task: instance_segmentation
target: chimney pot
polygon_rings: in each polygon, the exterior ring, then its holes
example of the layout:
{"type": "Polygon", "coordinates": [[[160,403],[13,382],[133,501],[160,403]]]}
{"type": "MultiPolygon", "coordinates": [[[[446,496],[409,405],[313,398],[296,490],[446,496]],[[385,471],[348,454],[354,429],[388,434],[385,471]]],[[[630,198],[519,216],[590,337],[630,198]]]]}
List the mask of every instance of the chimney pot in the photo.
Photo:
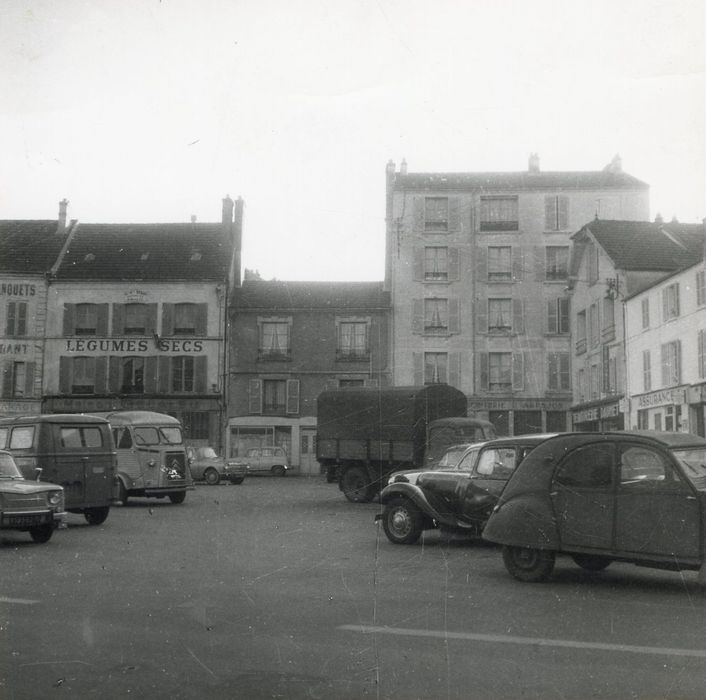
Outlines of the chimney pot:
{"type": "Polygon", "coordinates": [[[227,195],[222,201],[222,223],[230,225],[233,221],[234,203],[230,197],[231,196],[227,195]]]}
{"type": "Polygon", "coordinates": [[[387,163],[386,166],[386,171],[387,175],[394,174],[395,170],[395,165],[394,161],[390,159],[387,163]]]}
{"type": "Polygon", "coordinates": [[[528,164],[528,171],[532,173],[538,173],[540,170],[540,164],[539,157],[537,153],[531,153],[529,157],[528,164]]]}
{"type": "Polygon", "coordinates": [[[192,214],[190,218],[192,224],[195,224],[197,220],[197,216],[193,214],[192,214]]]}
{"type": "Polygon", "coordinates": [[[66,231],[67,209],[69,203],[67,199],[65,198],[59,202],[59,210],[57,226],[57,234],[62,234],[66,231]]]}
{"type": "Polygon", "coordinates": [[[400,174],[402,175],[406,175],[407,173],[407,163],[406,159],[403,158],[400,165],[400,174]]]}

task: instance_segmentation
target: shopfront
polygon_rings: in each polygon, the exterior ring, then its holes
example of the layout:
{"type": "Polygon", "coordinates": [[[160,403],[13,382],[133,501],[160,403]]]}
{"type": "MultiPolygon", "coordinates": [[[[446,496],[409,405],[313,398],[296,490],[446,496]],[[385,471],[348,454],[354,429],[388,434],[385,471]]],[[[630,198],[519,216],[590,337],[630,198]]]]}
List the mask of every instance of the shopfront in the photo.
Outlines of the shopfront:
{"type": "Polygon", "coordinates": [[[547,432],[564,432],[568,430],[569,402],[565,401],[548,399],[492,399],[472,397],[468,399],[467,411],[468,415],[488,420],[493,423],[498,436],[533,434],[547,432]]]}
{"type": "Polygon", "coordinates": [[[633,408],[636,412],[635,425],[638,429],[662,431],[668,431],[689,432],[689,407],[687,403],[687,394],[689,387],[681,386],[651,392],[633,397],[633,408]]]}
{"type": "Polygon", "coordinates": [[[612,398],[579,405],[572,408],[572,430],[577,431],[598,432],[618,430],[623,430],[625,426],[626,401],[621,397],[610,397],[612,398]]]}

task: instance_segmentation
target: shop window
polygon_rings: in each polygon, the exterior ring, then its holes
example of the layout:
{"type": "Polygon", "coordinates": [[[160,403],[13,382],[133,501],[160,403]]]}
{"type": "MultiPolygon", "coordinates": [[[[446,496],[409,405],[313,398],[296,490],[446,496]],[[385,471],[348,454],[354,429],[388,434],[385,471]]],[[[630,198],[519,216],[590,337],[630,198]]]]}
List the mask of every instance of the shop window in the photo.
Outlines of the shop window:
{"type": "Polygon", "coordinates": [[[567,429],[567,414],[563,411],[546,411],[546,432],[565,432],[567,429]]]}
{"type": "Polygon", "coordinates": [[[501,436],[505,436],[510,435],[510,411],[489,411],[488,418],[493,425],[494,426],[496,435],[501,436]]]}
{"type": "Polygon", "coordinates": [[[542,423],[542,415],[541,411],[515,411],[513,418],[513,432],[515,435],[534,434],[543,432],[542,423]]]}

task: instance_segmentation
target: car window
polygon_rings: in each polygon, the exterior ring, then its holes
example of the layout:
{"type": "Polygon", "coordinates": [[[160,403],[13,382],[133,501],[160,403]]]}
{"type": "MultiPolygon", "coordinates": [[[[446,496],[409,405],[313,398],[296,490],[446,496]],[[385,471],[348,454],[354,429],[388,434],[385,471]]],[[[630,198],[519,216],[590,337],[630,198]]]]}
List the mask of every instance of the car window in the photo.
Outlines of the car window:
{"type": "Polygon", "coordinates": [[[27,449],[32,446],[34,439],[34,426],[22,426],[12,429],[9,445],[10,449],[27,449]]]}
{"type": "Polygon", "coordinates": [[[476,459],[478,455],[478,450],[471,450],[467,452],[458,464],[456,468],[460,471],[471,472],[475,463],[476,459]]]}
{"type": "Polygon", "coordinates": [[[246,457],[256,457],[257,455],[257,448],[250,448],[246,453],[246,457]]]}
{"type": "Polygon", "coordinates": [[[508,448],[491,448],[481,451],[476,469],[476,474],[488,478],[508,479],[514,470],[516,465],[516,452],[514,447],[508,448]]]}
{"type": "Polygon", "coordinates": [[[706,481],[706,448],[700,447],[689,447],[687,448],[672,448],[672,454],[678,459],[684,470],[688,479],[698,488],[703,488],[706,481]]]}
{"type": "Polygon", "coordinates": [[[612,479],[614,446],[610,442],[580,447],[568,454],[557,471],[555,478],[555,483],[564,486],[575,488],[604,488],[610,486],[612,479]]]}
{"type": "Polygon", "coordinates": [[[0,428],[0,448],[1,448],[5,449],[7,440],[8,432],[9,432],[7,428],[0,428]]]}
{"type": "Polygon", "coordinates": [[[115,442],[117,448],[122,449],[128,449],[132,447],[132,438],[130,432],[128,428],[114,428],[113,431],[114,442],[115,442]]]}
{"type": "Polygon", "coordinates": [[[262,454],[264,457],[268,457],[272,456],[273,453],[271,448],[263,448],[262,450],[262,454]]]}
{"type": "Polygon", "coordinates": [[[671,488],[682,485],[682,480],[665,456],[652,448],[639,445],[640,446],[626,446],[621,449],[620,472],[620,488],[671,488]]]}

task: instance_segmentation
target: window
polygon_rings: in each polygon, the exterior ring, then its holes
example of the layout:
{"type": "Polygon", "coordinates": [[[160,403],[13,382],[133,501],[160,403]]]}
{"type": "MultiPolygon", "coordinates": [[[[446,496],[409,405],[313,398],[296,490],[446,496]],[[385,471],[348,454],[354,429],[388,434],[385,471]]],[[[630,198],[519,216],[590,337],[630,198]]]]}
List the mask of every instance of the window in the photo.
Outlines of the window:
{"type": "Polygon", "coordinates": [[[435,352],[424,352],[424,384],[448,383],[448,357],[447,353],[435,352]]]}
{"type": "Polygon", "coordinates": [[[603,298],[602,331],[602,341],[610,341],[614,339],[616,334],[615,327],[615,301],[611,298],[603,298]]]}
{"type": "Polygon", "coordinates": [[[448,232],[449,210],[449,203],[447,197],[425,197],[424,224],[424,230],[427,232],[448,232]]]}
{"type": "Polygon", "coordinates": [[[488,299],[488,328],[489,332],[508,332],[512,330],[512,299],[488,299]]]}
{"type": "Polygon", "coordinates": [[[60,443],[62,447],[72,449],[84,447],[102,447],[103,441],[101,430],[95,427],[68,427],[60,426],[60,443]]]}
{"type": "Polygon", "coordinates": [[[577,313],[576,326],[577,330],[576,353],[579,354],[586,352],[587,330],[586,310],[583,310],[577,313]]]}
{"type": "Polygon", "coordinates": [[[426,247],[424,251],[424,279],[429,280],[448,280],[449,276],[449,260],[448,249],[445,247],[426,247]]]}
{"type": "Polygon", "coordinates": [[[95,357],[74,357],[72,366],[71,394],[90,394],[94,393],[95,387],[95,357]]]}
{"type": "Polygon", "coordinates": [[[12,396],[15,398],[24,398],[27,387],[26,386],[26,362],[14,362],[12,368],[13,373],[12,382],[12,396]]]}
{"type": "Polygon", "coordinates": [[[661,346],[662,374],[662,387],[668,387],[681,384],[681,341],[672,341],[661,346]]]}
{"type": "Polygon", "coordinates": [[[179,356],[171,358],[171,390],[175,393],[189,393],[194,392],[195,385],[194,381],[195,371],[194,357],[190,356],[179,356]]]}
{"type": "Polygon", "coordinates": [[[262,412],[265,414],[281,414],[286,412],[286,398],[287,394],[286,387],[286,380],[263,380],[262,384],[263,396],[263,403],[262,412]]]}
{"type": "Polygon", "coordinates": [[[589,307],[589,344],[591,348],[597,347],[599,343],[599,322],[598,305],[595,303],[589,307]]]}
{"type": "Polygon", "coordinates": [[[12,429],[8,449],[28,449],[32,447],[34,443],[35,430],[35,426],[31,425],[26,426],[19,426],[12,429]]]}
{"type": "Polygon", "coordinates": [[[578,399],[580,403],[586,401],[587,392],[586,385],[586,372],[584,368],[580,368],[578,372],[577,378],[578,384],[578,399]]]}
{"type": "Polygon", "coordinates": [[[558,470],[554,481],[561,486],[572,488],[603,488],[610,487],[612,483],[614,445],[610,444],[598,444],[579,448],[570,453],[558,470]]]}
{"type": "Polygon", "coordinates": [[[436,332],[444,333],[448,332],[448,299],[424,299],[424,331],[432,333],[436,332]]]}
{"type": "Polygon", "coordinates": [[[509,246],[492,246],[488,248],[488,281],[512,281],[512,248],[509,246]]]}
{"type": "Polygon", "coordinates": [[[517,461],[517,455],[514,447],[508,447],[506,448],[494,448],[481,451],[475,471],[476,474],[492,479],[499,479],[506,480],[511,476],[515,469],[517,461]]]}
{"type": "Polygon", "coordinates": [[[560,231],[569,229],[568,215],[569,211],[569,198],[564,195],[550,195],[545,197],[545,231],[560,231]]]}
{"type": "Polygon", "coordinates": [[[146,333],[148,312],[149,307],[145,304],[135,303],[135,304],[125,304],[125,318],[124,333],[128,335],[132,334],[137,335],[143,335],[146,333]]]}
{"type": "Polygon", "coordinates": [[[706,379],[706,330],[700,330],[698,334],[698,347],[697,354],[698,375],[700,379],[706,379]]]}
{"type": "Polygon", "coordinates": [[[545,250],[545,260],[546,280],[551,281],[567,280],[568,276],[569,246],[548,246],[545,250]]]}
{"type": "Polygon", "coordinates": [[[569,353],[565,352],[548,353],[548,389],[555,391],[568,391],[570,387],[569,353]]]}
{"type": "Polygon", "coordinates": [[[97,305],[93,304],[77,304],[75,307],[75,335],[95,336],[97,333],[97,324],[98,312],[97,305]]]}
{"type": "Polygon", "coordinates": [[[517,196],[498,196],[494,197],[481,197],[481,212],[480,231],[515,231],[519,229],[518,220],[518,200],[517,196]]]}
{"type": "Polygon", "coordinates": [[[652,390],[651,365],[651,354],[649,350],[645,350],[642,354],[643,376],[643,391],[647,392],[652,390]]]}
{"type": "Polygon", "coordinates": [[[597,246],[592,243],[586,247],[587,271],[588,284],[593,285],[598,281],[599,275],[599,258],[598,260],[599,252],[597,246]]]}
{"type": "Polygon", "coordinates": [[[490,391],[510,391],[512,388],[512,353],[507,352],[497,353],[490,352],[488,356],[488,376],[489,382],[488,387],[490,391]]]}
{"type": "Polygon", "coordinates": [[[368,323],[364,321],[360,322],[346,322],[338,322],[338,336],[337,359],[367,359],[369,355],[368,342],[368,323]]]}
{"type": "Polygon", "coordinates": [[[208,440],[210,436],[209,433],[209,413],[205,411],[198,411],[194,412],[185,412],[181,414],[181,421],[184,428],[185,437],[192,439],[208,440]]]}
{"type": "Polygon", "coordinates": [[[122,362],[121,393],[141,394],[144,393],[144,381],[145,365],[144,358],[140,357],[125,357],[120,361],[122,362]]]}
{"type": "Polygon", "coordinates": [[[650,326],[650,319],[649,298],[644,298],[641,302],[641,308],[642,328],[647,330],[650,326]]]}
{"type": "Polygon", "coordinates": [[[265,321],[261,323],[260,355],[261,359],[280,359],[287,358],[290,353],[290,327],[288,322],[265,321]]]}
{"type": "Polygon", "coordinates": [[[590,385],[589,389],[590,393],[589,399],[592,400],[598,399],[600,396],[600,376],[599,367],[596,363],[590,366],[590,385]]]}
{"type": "Polygon", "coordinates": [[[679,316],[679,286],[677,282],[668,286],[662,290],[663,312],[664,322],[679,316]]]}
{"type": "Polygon", "coordinates": [[[696,281],[697,303],[698,306],[706,305],[706,271],[703,270],[696,273],[696,281]]]}
{"type": "Polygon", "coordinates": [[[668,489],[681,486],[683,482],[673,469],[658,452],[650,448],[639,446],[626,446],[621,448],[622,453],[620,457],[620,488],[635,490],[662,488],[668,489]]]}
{"type": "Polygon", "coordinates": [[[547,329],[550,334],[569,334],[569,299],[565,297],[547,301],[547,329]]]}
{"type": "Polygon", "coordinates": [[[174,304],[174,327],[173,331],[175,335],[195,335],[197,326],[197,312],[200,305],[189,303],[174,304]]]}
{"type": "Polygon", "coordinates": [[[27,335],[27,302],[13,302],[7,303],[6,336],[11,337],[23,337],[27,335]]]}

